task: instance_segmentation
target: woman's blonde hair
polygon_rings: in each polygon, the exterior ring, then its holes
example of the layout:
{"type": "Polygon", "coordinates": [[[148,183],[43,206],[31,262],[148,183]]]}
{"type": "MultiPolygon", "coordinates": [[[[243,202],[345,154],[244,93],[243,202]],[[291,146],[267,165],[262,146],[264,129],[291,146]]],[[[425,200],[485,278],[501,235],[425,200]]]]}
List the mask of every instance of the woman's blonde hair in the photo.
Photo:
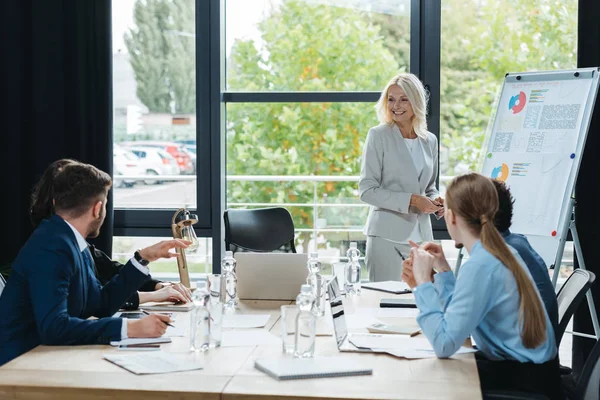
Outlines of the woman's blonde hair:
{"type": "Polygon", "coordinates": [[[410,102],[413,109],[414,115],[412,121],[412,127],[417,136],[426,139],[427,125],[426,117],[427,113],[427,101],[428,95],[421,81],[413,74],[402,73],[395,76],[391,79],[383,90],[379,99],[375,106],[377,117],[381,124],[394,124],[393,120],[387,105],[387,101],[389,93],[389,89],[394,85],[398,86],[404,91],[410,102]]]}
{"type": "Polygon", "coordinates": [[[502,237],[494,225],[494,218],[499,206],[497,191],[491,179],[475,173],[471,173],[453,178],[447,189],[445,203],[449,210],[463,218],[473,234],[479,235],[483,247],[509,269],[515,278],[520,299],[520,314],[521,336],[525,348],[536,348],[546,340],[546,320],[544,307],[530,278],[509,249],[502,237]]]}

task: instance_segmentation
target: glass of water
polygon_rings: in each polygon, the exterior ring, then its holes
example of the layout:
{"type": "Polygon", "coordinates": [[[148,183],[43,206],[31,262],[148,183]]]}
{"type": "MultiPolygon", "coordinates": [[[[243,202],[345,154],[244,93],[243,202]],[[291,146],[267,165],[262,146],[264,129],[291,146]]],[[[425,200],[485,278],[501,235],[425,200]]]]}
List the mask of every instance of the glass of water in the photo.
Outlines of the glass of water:
{"type": "Polygon", "coordinates": [[[294,305],[285,305],[281,307],[281,325],[282,329],[281,333],[282,337],[282,350],[284,354],[294,354],[295,338],[295,331],[296,317],[298,313],[297,307],[294,305]]]}
{"type": "Polygon", "coordinates": [[[224,282],[222,274],[209,274],[207,277],[207,288],[210,294],[211,303],[219,302],[223,304],[224,294],[225,296],[224,289],[224,282]]]}
{"type": "Polygon", "coordinates": [[[224,308],[224,304],[218,301],[210,302],[209,309],[210,315],[209,328],[210,334],[209,347],[212,348],[220,347],[222,340],[222,331],[224,308]]]}

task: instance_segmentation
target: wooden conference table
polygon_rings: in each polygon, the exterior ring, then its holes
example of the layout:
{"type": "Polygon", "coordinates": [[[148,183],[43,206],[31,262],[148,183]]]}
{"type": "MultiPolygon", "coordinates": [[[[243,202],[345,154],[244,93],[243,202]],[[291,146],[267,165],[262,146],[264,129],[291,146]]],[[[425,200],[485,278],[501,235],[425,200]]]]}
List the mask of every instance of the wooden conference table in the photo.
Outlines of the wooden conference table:
{"type": "MultiPolygon", "coordinates": [[[[255,359],[282,356],[281,344],[246,347],[221,347],[202,354],[205,364],[202,370],[156,375],[135,375],[103,359],[103,353],[118,351],[111,346],[40,346],[0,367],[0,399],[144,399],[255,399],[264,397],[297,399],[312,398],[423,399],[481,399],[478,375],[473,354],[462,355],[450,360],[430,359],[408,360],[382,354],[360,353],[339,353],[333,336],[318,336],[316,344],[316,356],[334,355],[358,360],[373,369],[373,375],[304,380],[278,381],[253,368],[255,359]]],[[[239,312],[246,314],[270,314],[271,318],[264,328],[280,336],[280,306],[291,303],[286,301],[241,301],[239,312]]],[[[390,294],[363,289],[362,296],[345,301],[346,312],[351,314],[356,307],[377,307],[382,297],[395,297],[390,294]]],[[[172,343],[162,345],[162,351],[185,352],[189,350],[189,337],[173,337],[172,343]]],[[[175,318],[176,323],[189,325],[189,313],[182,313],[175,318]]]]}

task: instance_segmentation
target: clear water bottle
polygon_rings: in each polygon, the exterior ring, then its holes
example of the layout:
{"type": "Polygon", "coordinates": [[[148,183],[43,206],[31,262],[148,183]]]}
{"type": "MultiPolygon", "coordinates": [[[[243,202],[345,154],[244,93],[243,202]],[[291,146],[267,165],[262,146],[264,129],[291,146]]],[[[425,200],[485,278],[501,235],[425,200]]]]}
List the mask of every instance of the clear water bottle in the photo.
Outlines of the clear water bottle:
{"type": "Polygon", "coordinates": [[[347,295],[356,294],[360,294],[361,288],[361,267],[359,262],[360,252],[357,247],[357,242],[351,242],[349,248],[346,253],[348,260],[346,267],[346,276],[345,291],[347,295]]]}
{"type": "Polygon", "coordinates": [[[309,254],[307,265],[309,275],[308,273],[307,283],[312,287],[315,300],[313,311],[316,316],[323,316],[325,313],[325,291],[323,285],[323,278],[321,274],[321,264],[318,258],[318,253],[314,252],[309,254]]]}
{"type": "Polygon", "coordinates": [[[209,308],[210,300],[210,294],[206,287],[205,287],[195,289],[192,296],[194,307],[191,312],[190,318],[190,347],[192,351],[205,351],[209,349],[210,345],[210,312],[209,308]]]}
{"type": "Polygon", "coordinates": [[[314,303],[314,297],[311,285],[302,285],[300,294],[297,296],[296,303],[298,310],[295,323],[295,333],[294,356],[301,358],[309,358],[314,356],[316,328],[316,317],[313,311],[314,303]]]}
{"type": "Polygon", "coordinates": [[[228,309],[235,309],[238,305],[237,286],[236,265],[236,260],[234,259],[232,251],[226,251],[223,259],[221,263],[222,283],[222,294],[221,298],[225,308],[228,309]]]}

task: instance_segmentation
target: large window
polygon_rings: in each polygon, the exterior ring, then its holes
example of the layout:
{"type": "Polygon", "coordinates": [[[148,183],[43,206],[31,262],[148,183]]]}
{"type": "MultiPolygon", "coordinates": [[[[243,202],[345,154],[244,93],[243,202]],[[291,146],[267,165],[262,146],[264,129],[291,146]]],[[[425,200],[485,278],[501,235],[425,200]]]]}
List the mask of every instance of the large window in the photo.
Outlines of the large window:
{"type": "MultiPolygon", "coordinates": [[[[393,74],[403,71],[418,74],[430,91],[429,129],[440,138],[440,189],[456,174],[477,169],[479,152],[505,72],[574,68],[576,61],[577,0],[514,0],[509,3],[480,0],[113,0],[115,229],[127,238],[122,246],[128,253],[132,236],[168,236],[171,215],[178,207],[186,207],[199,214],[198,236],[212,236],[213,252],[217,258],[222,240],[221,223],[223,207],[240,208],[283,206],[291,211],[297,231],[296,246],[302,251],[318,250],[326,262],[342,259],[349,241],[365,242],[362,231],[368,208],[358,200],[357,184],[363,144],[369,128],[377,124],[373,107],[382,88],[393,74]],[[227,191],[216,184],[225,179],[227,191]]],[[[443,221],[434,221],[434,231],[439,238],[446,237],[443,221]]]]}
{"type": "Polygon", "coordinates": [[[114,116],[114,151],[113,160],[115,180],[114,200],[116,208],[163,208],[196,207],[196,123],[195,0],[159,1],[141,1],[122,0],[113,2],[113,94],[114,116]]]}

